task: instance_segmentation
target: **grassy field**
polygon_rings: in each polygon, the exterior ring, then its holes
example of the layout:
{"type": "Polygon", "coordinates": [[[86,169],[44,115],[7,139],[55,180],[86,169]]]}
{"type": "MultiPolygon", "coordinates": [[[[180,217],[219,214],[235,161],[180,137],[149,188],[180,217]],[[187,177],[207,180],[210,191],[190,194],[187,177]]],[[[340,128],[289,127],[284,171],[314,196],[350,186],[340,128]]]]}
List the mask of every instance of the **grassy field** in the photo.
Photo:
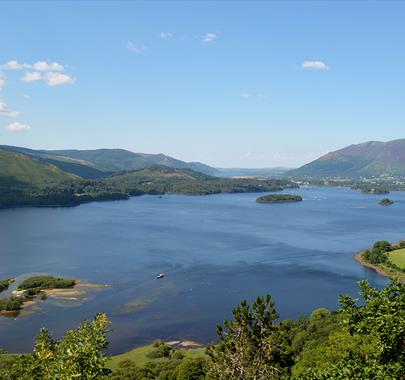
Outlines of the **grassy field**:
{"type": "Polygon", "coordinates": [[[395,250],[389,253],[389,257],[391,262],[395,264],[402,269],[405,269],[405,248],[403,249],[401,249],[395,250]]]}
{"type": "MultiPolygon", "coordinates": [[[[113,356],[109,359],[106,366],[113,370],[117,368],[120,362],[127,360],[130,360],[134,362],[139,366],[144,366],[147,362],[156,361],[162,361],[169,360],[164,358],[154,359],[148,358],[147,355],[155,349],[152,344],[146,346],[140,347],[119,355],[113,356]]],[[[198,348],[194,349],[188,349],[183,351],[184,357],[189,358],[196,358],[205,356],[205,348],[198,348]]]]}

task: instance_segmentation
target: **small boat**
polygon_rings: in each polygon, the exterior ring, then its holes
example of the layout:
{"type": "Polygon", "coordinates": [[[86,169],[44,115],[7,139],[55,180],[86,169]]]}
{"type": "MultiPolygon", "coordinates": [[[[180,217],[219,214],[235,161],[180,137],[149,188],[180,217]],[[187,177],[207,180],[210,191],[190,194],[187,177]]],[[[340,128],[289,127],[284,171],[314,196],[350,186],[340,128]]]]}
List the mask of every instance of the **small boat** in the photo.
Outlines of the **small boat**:
{"type": "Polygon", "coordinates": [[[161,273],[157,275],[156,278],[156,279],[160,279],[164,278],[164,274],[162,273],[161,273]]]}

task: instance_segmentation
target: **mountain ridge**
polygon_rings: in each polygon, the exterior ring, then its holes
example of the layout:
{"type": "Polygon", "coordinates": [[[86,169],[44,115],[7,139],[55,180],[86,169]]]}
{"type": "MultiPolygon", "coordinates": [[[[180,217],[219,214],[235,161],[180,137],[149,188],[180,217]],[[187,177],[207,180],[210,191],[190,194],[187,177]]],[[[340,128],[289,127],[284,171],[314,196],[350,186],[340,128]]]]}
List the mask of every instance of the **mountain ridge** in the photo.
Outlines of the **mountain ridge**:
{"type": "Polygon", "coordinates": [[[311,177],[315,178],[326,177],[342,177],[349,178],[372,177],[405,177],[405,139],[397,139],[385,142],[377,141],[370,141],[358,144],[353,144],[338,150],[330,152],[311,162],[296,169],[289,171],[288,175],[295,177],[311,177]]]}

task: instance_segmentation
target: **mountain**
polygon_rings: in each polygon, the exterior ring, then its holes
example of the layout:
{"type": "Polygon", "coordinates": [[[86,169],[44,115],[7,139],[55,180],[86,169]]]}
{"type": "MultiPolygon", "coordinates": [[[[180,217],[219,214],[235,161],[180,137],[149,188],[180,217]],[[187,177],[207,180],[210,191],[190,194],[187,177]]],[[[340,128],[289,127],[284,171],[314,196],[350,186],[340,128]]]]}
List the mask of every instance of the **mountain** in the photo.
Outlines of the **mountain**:
{"type": "Polygon", "coordinates": [[[2,145],[0,149],[9,151],[22,153],[42,159],[59,167],[64,170],[86,178],[99,178],[108,175],[113,172],[135,170],[157,165],[164,165],[172,168],[185,169],[190,169],[207,174],[214,175],[217,173],[216,169],[204,164],[196,162],[186,162],[161,154],[154,154],[136,153],[122,149],[71,150],[35,150],[12,146],[6,146],[2,145]]]}
{"type": "Polygon", "coordinates": [[[54,184],[59,182],[77,179],[80,178],[75,175],[63,171],[56,166],[39,160],[23,154],[19,153],[8,152],[0,150],[0,187],[30,187],[41,186],[49,184],[54,184]]]}
{"type": "Polygon", "coordinates": [[[299,178],[308,177],[314,178],[341,177],[347,178],[372,177],[405,177],[405,139],[392,140],[394,141],[384,142],[372,141],[354,145],[332,152],[328,153],[320,158],[297,169],[288,172],[288,175],[299,178]]]}
{"type": "Polygon", "coordinates": [[[272,168],[215,168],[219,171],[217,175],[225,177],[279,177],[291,169],[283,167],[276,167],[272,168]]]}

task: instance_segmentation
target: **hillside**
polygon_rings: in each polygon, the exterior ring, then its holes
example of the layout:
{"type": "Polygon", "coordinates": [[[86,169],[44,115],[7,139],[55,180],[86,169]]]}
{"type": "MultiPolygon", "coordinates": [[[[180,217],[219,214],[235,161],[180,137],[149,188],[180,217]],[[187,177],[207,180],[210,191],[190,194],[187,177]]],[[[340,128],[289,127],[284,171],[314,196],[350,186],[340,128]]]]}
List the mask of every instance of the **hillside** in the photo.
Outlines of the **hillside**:
{"type": "Polygon", "coordinates": [[[0,187],[33,187],[54,184],[59,182],[78,179],[78,176],[63,171],[54,165],[43,162],[23,154],[7,152],[0,150],[0,187]]]}
{"type": "Polygon", "coordinates": [[[185,162],[163,154],[154,154],[136,153],[122,149],[71,150],[36,150],[20,147],[0,145],[0,149],[5,151],[21,153],[35,157],[52,163],[60,168],[85,178],[100,178],[113,172],[124,171],[137,170],[156,165],[162,165],[173,168],[182,169],[189,169],[212,175],[217,174],[217,170],[207,165],[197,162],[185,162]]]}
{"type": "Polygon", "coordinates": [[[405,139],[400,139],[387,142],[382,142],[372,141],[347,147],[327,154],[314,161],[287,173],[291,176],[299,178],[327,178],[333,177],[354,178],[365,177],[369,178],[374,177],[405,177],[405,139]]]}

